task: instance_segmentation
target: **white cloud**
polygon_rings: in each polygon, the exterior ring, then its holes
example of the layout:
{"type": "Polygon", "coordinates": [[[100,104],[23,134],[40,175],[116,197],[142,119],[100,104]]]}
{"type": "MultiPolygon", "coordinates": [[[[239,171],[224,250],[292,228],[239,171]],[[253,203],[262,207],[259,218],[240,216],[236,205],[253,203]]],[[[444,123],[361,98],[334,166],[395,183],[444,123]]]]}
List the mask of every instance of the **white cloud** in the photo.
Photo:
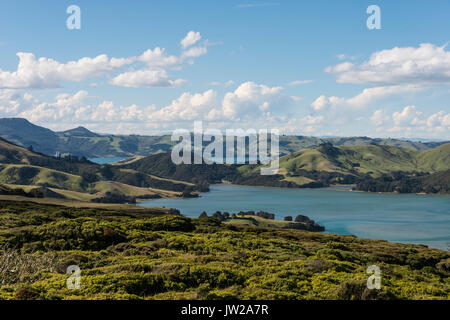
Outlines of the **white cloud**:
{"type": "Polygon", "coordinates": [[[231,86],[235,84],[235,82],[231,80],[223,82],[221,82],[216,81],[208,82],[207,85],[213,86],[222,87],[226,88],[231,86]]]}
{"type": "Polygon", "coordinates": [[[155,111],[148,116],[153,121],[177,121],[184,120],[188,121],[213,119],[218,111],[213,108],[217,106],[216,96],[217,98],[217,93],[213,90],[209,90],[202,93],[192,94],[188,92],[183,93],[179,98],[172,101],[171,104],[159,110],[155,111]]]}
{"type": "Polygon", "coordinates": [[[163,69],[176,66],[181,64],[182,60],[178,57],[173,55],[167,55],[165,48],[156,47],[153,50],[149,49],[147,50],[138,57],[137,56],[137,60],[146,64],[150,68],[161,68],[163,69]]]}
{"type": "Polygon", "coordinates": [[[200,32],[190,31],[189,31],[185,37],[185,38],[182,39],[180,43],[182,48],[184,49],[188,47],[193,45],[200,40],[201,40],[201,36],[200,32]]]}
{"type": "Polygon", "coordinates": [[[422,112],[417,110],[416,106],[406,106],[401,111],[393,113],[392,117],[394,121],[394,126],[383,130],[394,134],[400,137],[430,137],[442,139],[449,139],[450,125],[450,114],[442,110],[431,115],[427,115],[422,112]]]}
{"type": "Polygon", "coordinates": [[[405,84],[418,84],[422,85],[441,84],[446,84],[450,83],[450,51],[446,51],[446,46],[439,47],[425,42],[418,47],[396,47],[392,49],[379,51],[372,54],[368,61],[358,65],[349,62],[345,62],[334,66],[327,67],[325,71],[335,75],[339,83],[368,84],[380,85],[405,84]]]}
{"type": "Polygon", "coordinates": [[[94,57],[83,57],[78,60],[62,63],[50,58],[42,57],[37,59],[33,53],[18,52],[19,62],[16,71],[5,71],[0,68],[0,89],[14,89],[37,88],[43,89],[60,87],[62,82],[79,82],[94,77],[104,76],[112,72],[118,71],[122,68],[134,64],[140,64],[136,70],[128,70],[114,77],[111,84],[129,87],[174,87],[185,82],[181,79],[173,80],[168,74],[167,69],[180,70],[184,64],[193,64],[193,59],[208,53],[206,44],[202,46],[192,47],[201,37],[198,32],[190,32],[182,41],[183,49],[179,56],[168,55],[164,48],[157,47],[152,50],[148,49],[139,56],[120,58],[109,58],[105,53],[94,57]]]}
{"type": "Polygon", "coordinates": [[[142,62],[146,64],[146,68],[138,70],[133,70],[122,73],[114,77],[109,83],[119,86],[138,88],[143,87],[178,87],[188,82],[183,79],[174,79],[170,77],[166,69],[173,69],[180,70],[185,63],[192,64],[194,59],[207,53],[207,46],[202,46],[186,48],[194,44],[201,39],[200,33],[191,31],[187,35],[181,42],[184,49],[180,56],[168,55],[164,48],[157,47],[153,50],[149,49],[144,52],[141,56],[137,57],[137,61],[142,62]]]}
{"type": "Polygon", "coordinates": [[[394,112],[392,116],[394,122],[397,126],[405,124],[414,125],[420,123],[420,121],[419,117],[422,113],[423,112],[416,111],[416,106],[405,106],[401,112],[394,112]]]}
{"type": "Polygon", "coordinates": [[[325,111],[331,109],[341,109],[345,108],[350,109],[361,109],[381,99],[393,96],[421,90],[420,87],[412,85],[399,85],[397,86],[385,86],[369,88],[364,89],[361,93],[351,98],[347,98],[332,96],[328,97],[324,95],[319,96],[311,105],[311,108],[315,111],[325,111]]]}
{"type": "Polygon", "coordinates": [[[148,70],[141,70],[126,72],[121,74],[117,76],[111,80],[111,84],[119,86],[128,87],[138,88],[143,87],[174,87],[179,86],[187,82],[183,79],[177,79],[175,80],[171,79],[165,70],[148,70]]]}
{"type": "Polygon", "coordinates": [[[380,109],[375,111],[370,119],[372,123],[373,123],[377,126],[381,126],[382,125],[386,122],[390,120],[390,118],[386,113],[385,111],[380,109]]]}
{"type": "Polygon", "coordinates": [[[447,113],[447,115],[444,111],[440,111],[428,117],[426,121],[426,125],[430,127],[445,127],[450,128],[450,113],[447,113]]]}
{"type": "Polygon", "coordinates": [[[295,80],[291,82],[290,81],[289,86],[297,86],[310,83],[314,81],[312,80],[295,80]]]}
{"type": "Polygon", "coordinates": [[[270,87],[252,82],[247,82],[242,84],[233,92],[228,92],[225,96],[222,103],[222,109],[225,117],[232,120],[241,118],[243,116],[250,114],[260,114],[261,110],[268,112],[272,109],[278,109],[283,108],[289,104],[293,104],[294,100],[290,97],[281,93],[283,87],[270,87]]]}
{"type": "Polygon", "coordinates": [[[242,83],[242,84],[234,91],[226,93],[220,102],[217,98],[217,92],[213,90],[209,90],[199,94],[183,93],[178,99],[173,100],[171,104],[151,114],[150,118],[162,121],[203,120],[225,121],[242,120],[268,118],[274,110],[291,106],[295,104],[296,100],[282,93],[282,87],[268,87],[268,86],[251,82],[242,83]]]}
{"type": "Polygon", "coordinates": [[[38,59],[31,53],[26,53],[20,52],[16,54],[19,58],[19,64],[16,71],[12,72],[4,71],[0,69],[0,88],[50,88],[59,87],[61,81],[69,81],[78,82],[90,77],[102,75],[110,71],[118,69],[133,62],[134,58],[109,58],[104,54],[93,58],[85,57],[75,61],[71,61],[67,63],[60,63],[55,60],[43,57],[38,59]]]}
{"type": "Polygon", "coordinates": [[[13,116],[19,113],[31,103],[32,103],[34,98],[29,94],[22,96],[17,90],[7,89],[5,90],[0,90],[0,115],[13,116]]]}

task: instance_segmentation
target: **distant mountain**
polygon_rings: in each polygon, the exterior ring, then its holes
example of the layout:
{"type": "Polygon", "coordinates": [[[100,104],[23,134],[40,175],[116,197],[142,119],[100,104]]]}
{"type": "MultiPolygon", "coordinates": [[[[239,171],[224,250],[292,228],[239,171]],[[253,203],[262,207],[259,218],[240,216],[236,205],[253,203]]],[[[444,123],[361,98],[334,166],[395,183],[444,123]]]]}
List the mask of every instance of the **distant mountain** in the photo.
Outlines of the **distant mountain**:
{"type": "MultiPolygon", "coordinates": [[[[68,153],[79,157],[84,156],[88,158],[103,157],[116,157],[147,156],[159,153],[170,152],[175,143],[171,139],[171,135],[152,136],[130,135],[106,135],[95,133],[83,127],[76,128],[61,132],[55,132],[33,124],[25,119],[15,118],[2,118],[0,122],[0,136],[19,145],[26,147],[32,145],[35,151],[51,155],[68,153]]],[[[396,139],[381,139],[365,137],[338,137],[322,138],[303,136],[292,136],[282,135],[279,140],[281,156],[305,149],[313,148],[323,143],[329,142],[336,146],[353,146],[386,145],[417,150],[427,150],[441,145],[446,142],[427,142],[407,141],[396,139]]]]}
{"type": "Polygon", "coordinates": [[[93,132],[84,127],[80,126],[79,127],[61,132],[58,132],[59,135],[69,136],[80,137],[99,137],[102,135],[93,132]]]}
{"type": "Polygon", "coordinates": [[[57,134],[51,130],[43,127],[32,124],[28,120],[20,118],[0,118],[0,137],[19,145],[26,147],[33,146],[34,150],[47,154],[53,154],[56,152],[59,142],[59,138],[57,134]]]}

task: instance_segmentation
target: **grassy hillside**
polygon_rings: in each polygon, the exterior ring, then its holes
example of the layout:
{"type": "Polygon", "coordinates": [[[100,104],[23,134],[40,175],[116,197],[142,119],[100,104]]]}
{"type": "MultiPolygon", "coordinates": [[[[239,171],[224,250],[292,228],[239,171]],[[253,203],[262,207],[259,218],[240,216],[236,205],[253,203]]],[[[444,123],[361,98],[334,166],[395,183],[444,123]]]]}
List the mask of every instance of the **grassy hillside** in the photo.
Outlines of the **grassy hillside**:
{"type": "Polygon", "coordinates": [[[64,197],[70,199],[86,201],[94,201],[99,198],[103,201],[118,201],[127,202],[146,197],[150,198],[174,196],[179,196],[184,192],[191,192],[196,190],[200,187],[193,183],[160,177],[131,169],[123,168],[116,166],[100,165],[81,159],[72,156],[59,158],[52,157],[40,154],[8,142],[0,138],[0,183],[20,186],[23,190],[28,186],[38,189],[48,196],[64,197]]]}
{"type": "Polygon", "coordinates": [[[22,185],[32,185],[43,186],[76,191],[81,192],[85,191],[86,187],[84,185],[85,183],[82,178],[79,176],[41,167],[28,165],[0,165],[0,183],[4,183],[22,185]]]}
{"type": "Polygon", "coordinates": [[[439,146],[433,149],[421,152],[416,155],[417,161],[419,167],[426,171],[432,172],[443,171],[449,169],[450,163],[450,143],[439,146]]]}
{"type": "MultiPolygon", "coordinates": [[[[442,145],[434,149],[422,151],[388,146],[373,145],[365,146],[337,147],[326,143],[312,149],[302,150],[280,158],[280,164],[279,177],[280,181],[289,181],[301,185],[309,185],[313,182],[320,182],[324,184],[354,183],[359,179],[369,177],[376,178],[391,172],[430,174],[450,169],[450,144],[442,145]]],[[[243,176],[251,178],[258,174],[261,166],[247,165],[238,169],[243,176]]],[[[244,185],[246,179],[241,179],[244,185]]]]}
{"type": "Polygon", "coordinates": [[[394,244],[384,241],[360,239],[354,237],[294,230],[248,226],[225,225],[212,218],[190,219],[178,216],[161,215],[160,209],[143,214],[117,210],[79,209],[22,202],[0,201],[0,299],[247,299],[450,299],[450,253],[415,245],[394,244]],[[366,286],[367,277],[366,270],[371,264],[381,267],[381,290],[369,290],[366,286]],[[81,289],[69,290],[66,286],[68,265],[78,265],[81,270],[81,289]]]}

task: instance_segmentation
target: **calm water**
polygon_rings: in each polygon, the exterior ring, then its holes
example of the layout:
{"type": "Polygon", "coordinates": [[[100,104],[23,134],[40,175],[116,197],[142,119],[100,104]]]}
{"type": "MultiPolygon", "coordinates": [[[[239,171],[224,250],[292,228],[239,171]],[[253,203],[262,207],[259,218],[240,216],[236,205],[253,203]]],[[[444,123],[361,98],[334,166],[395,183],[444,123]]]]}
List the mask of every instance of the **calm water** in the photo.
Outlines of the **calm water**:
{"type": "Polygon", "coordinates": [[[129,158],[127,157],[114,157],[110,158],[93,158],[87,159],[95,163],[100,164],[106,164],[120,161],[129,158]]]}
{"type": "Polygon", "coordinates": [[[221,185],[213,185],[209,193],[202,193],[200,198],[186,199],[161,199],[142,202],[142,206],[162,206],[179,209],[183,215],[197,218],[202,211],[206,211],[210,215],[218,210],[233,213],[250,210],[261,210],[276,213],[276,219],[282,219],[286,216],[290,215],[294,217],[298,214],[303,214],[325,226],[327,232],[342,234],[352,234],[362,238],[383,239],[395,242],[423,244],[433,247],[446,250],[450,250],[450,196],[379,194],[351,192],[334,189],[290,189],[221,185]]]}

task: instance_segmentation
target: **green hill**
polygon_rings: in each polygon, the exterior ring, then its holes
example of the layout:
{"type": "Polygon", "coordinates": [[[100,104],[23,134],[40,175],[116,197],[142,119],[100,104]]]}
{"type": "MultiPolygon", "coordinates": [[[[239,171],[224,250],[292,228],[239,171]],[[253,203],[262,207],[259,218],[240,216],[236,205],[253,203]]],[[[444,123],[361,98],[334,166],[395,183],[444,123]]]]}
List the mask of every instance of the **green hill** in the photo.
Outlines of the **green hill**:
{"type": "Polygon", "coordinates": [[[46,195],[54,196],[61,195],[71,199],[83,199],[87,201],[103,197],[107,200],[129,202],[131,198],[149,198],[175,196],[199,190],[200,186],[190,182],[164,178],[144,172],[118,166],[100,165],[72,156],[57,158],[40,154],[8,142],[0,137],[0,183],[19,187],[23,189],[27,187],[38,188],[43,187],[52,188],[55,193],[45,191],[46,195]]]}
{"type": "MultiPolygon", "coordinates": [[[[336,146],[326,143],[317,147],[293,153],[280,158],[278,176],[280,182],[285,181],[294,183],[299,186],[315,186],[334,184],[352,184],[363,178],[377,178],[392,172],[415,173],[426,175],[450,169],[450,144],[446,144],[430,150],[421,151],[384,145],[352,146],[336,146]]],[[[262,166],[246,165],[239,168],[241,178],[236,183],[245,184],[249,181],[254,181],[262,166]]],[[[260,185],[265,185],[264,180],[259,179],[260,185]]]]}

